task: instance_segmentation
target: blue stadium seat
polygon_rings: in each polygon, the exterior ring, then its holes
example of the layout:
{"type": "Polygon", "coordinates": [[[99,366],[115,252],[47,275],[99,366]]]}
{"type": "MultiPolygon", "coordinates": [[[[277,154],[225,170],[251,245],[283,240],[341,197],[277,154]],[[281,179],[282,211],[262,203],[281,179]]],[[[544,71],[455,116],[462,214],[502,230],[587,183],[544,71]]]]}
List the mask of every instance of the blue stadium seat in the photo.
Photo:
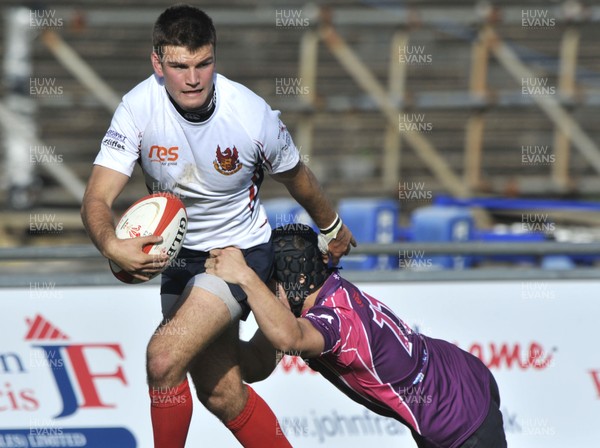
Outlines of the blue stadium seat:
{"type": "MultiPolygon", "coordinates": [[[[387,199],[371,198],[350,198],[339,201],[338,210],[341,218],[353,233],[359,245],[363,243],[392,243],[396,238],[398,230],[399,206],[397,201],[387,199]]],[[[343,268],[355,270],[390,269],[398,269],[398,256],[382,256],[350,255],[343,258],[340,264],[343,268]]]]}
{"type": "MultiPolygon", "coordinates": [[[[474,229],[474,220],[469,209],[461,207],[447,207],[434,205],[420,208],[414,211],[411,217],[412,238],[413,242],[440,242],[467,241],[473,239],[474,229]]],[[[400,266],[410,268],[449,269],[462,269],[472,264],[472,257],[464,256],[429,256],[423,253],[412,253],[410,254],[401,254],[400,266]]]]}
{"type": "Polygon", "coordinates": [[[562,255],[553,255],[549,256],[542,257],[541,265],[543,269],[554,270],[565,270],[572,269],[576,267],[574,262],[571,257],[562,255]]]}

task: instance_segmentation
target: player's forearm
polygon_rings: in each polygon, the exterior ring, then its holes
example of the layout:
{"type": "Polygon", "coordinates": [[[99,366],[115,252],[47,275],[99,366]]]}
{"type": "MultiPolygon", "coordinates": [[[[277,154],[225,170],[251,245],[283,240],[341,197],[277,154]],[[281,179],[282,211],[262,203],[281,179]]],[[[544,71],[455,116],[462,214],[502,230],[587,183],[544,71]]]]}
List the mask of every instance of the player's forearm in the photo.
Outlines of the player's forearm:
{"type": "Polygon", "coordinates": [[[295,317],[259,278],[250,268],[242,274],[242,279],[239,284],[246,293],[248,297],[248,303],[254,314],[256,320],[261,330],[276,350],[286,352],[298,349],[296,342],[301,340],[302,336],[302,331],[295,317]]]}
{"type": "Polygon", "coordinates": [[[291,195],[309,214],[319,228],[327,228],[333,223],[336,217],[336,212],[323,190],[318,181],[310,169],[302,164],[295,173],[295,175],[283,181],[291,195]]]}
{"type": "Polygon", "coordinates": [[[112,211],[106,203],[100,200],[86,197],[83,202],[81,210],[82,221],[91,240],[104,257],[110,258],[109,253],[110,243],[116,239],[114,221],[112,211]]]}

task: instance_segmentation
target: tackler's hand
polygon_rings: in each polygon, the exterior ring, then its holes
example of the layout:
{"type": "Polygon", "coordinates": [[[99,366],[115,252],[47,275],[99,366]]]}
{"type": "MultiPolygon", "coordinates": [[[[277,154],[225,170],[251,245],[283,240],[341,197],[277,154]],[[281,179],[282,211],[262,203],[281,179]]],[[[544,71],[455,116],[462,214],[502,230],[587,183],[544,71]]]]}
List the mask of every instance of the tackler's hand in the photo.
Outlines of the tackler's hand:
{"type": "Polygon", "coordinates": [[[249,268],[246,262],[243,254],[240,249],[233,247],[227,247],[223,249],[215,249],[210,251],[210,256],[206,261],[205,265],[206,273],[218,276],[219,277],[228,283],[239,284],[243,277],[242,274],[249,268]]]}

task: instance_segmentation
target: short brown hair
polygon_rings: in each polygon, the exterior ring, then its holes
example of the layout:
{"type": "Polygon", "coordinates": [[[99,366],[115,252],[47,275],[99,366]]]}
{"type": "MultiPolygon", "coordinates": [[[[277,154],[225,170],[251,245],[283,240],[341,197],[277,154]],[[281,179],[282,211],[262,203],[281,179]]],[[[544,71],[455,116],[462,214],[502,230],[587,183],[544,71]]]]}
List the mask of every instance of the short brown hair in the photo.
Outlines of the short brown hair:
{"type": "Polygon", "coordinates": [[[216,31],[211,18],[203,11],[198,8],[184,4],[179,4],[167,8],[158,18],[154,26],[152,39],[153,49],[159,55],[163,53],[165,46],[180,46],[184,47],[190,51],[194,51],[211,43],[216,51],[216,31]]]}

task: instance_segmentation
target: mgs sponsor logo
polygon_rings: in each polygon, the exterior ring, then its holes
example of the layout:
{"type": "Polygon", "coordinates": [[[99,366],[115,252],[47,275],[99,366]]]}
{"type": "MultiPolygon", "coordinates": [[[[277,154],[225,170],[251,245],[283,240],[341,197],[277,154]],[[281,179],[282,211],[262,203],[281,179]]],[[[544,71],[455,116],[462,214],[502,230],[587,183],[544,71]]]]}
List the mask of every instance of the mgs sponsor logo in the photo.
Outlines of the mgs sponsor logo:
{"type": "Polygon", "coordinates": [[[149,149],[148,157],[152,163],[153,162],[161,163],[161,165],[177,165],[178,155],[179,148],[176,146],[168,148],[163,146],[154,145],[149,149]]]}

